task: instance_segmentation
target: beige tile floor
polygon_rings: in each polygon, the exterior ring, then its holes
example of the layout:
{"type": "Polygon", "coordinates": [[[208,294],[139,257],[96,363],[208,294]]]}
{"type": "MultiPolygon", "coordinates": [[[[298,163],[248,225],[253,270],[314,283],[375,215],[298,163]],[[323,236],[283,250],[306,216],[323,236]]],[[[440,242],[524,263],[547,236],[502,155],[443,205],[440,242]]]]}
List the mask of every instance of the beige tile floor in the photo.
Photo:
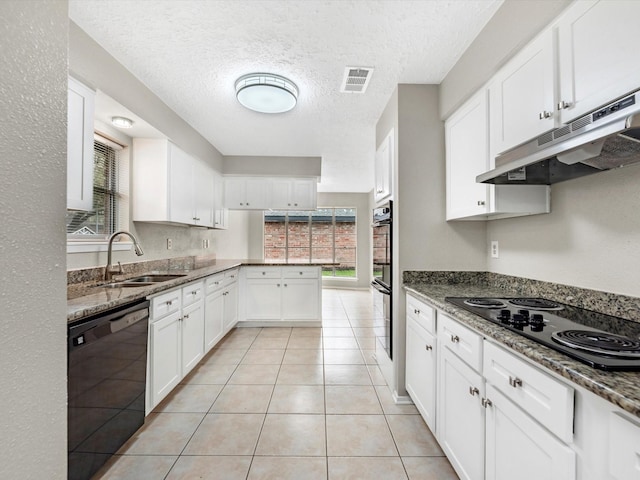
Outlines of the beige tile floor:
{"type": "Polygon", "coordinates": [[[449,480],[458,478],[432,435],[413,405],[396,405],[373,358],[376,331],[380,326],[369,292],[331,289],[323,291],[323,328],[237,328],[230,332],[148,417],[145,424],[94,478],[152,480],[158,479],[259,480],[371,479],[382,480],[449,480]]]}

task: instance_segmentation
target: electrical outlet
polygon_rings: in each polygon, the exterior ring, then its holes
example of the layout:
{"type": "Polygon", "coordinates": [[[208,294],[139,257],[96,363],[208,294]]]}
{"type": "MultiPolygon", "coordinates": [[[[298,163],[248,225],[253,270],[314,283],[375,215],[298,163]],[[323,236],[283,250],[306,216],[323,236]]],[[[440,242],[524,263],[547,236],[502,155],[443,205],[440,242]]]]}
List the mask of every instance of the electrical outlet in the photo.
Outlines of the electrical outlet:
{"type": "Polygon", "coordinates": [[[491,257],[494,258],[499,258],[499,242],[497,241],[491,241],[491,257]]]}
{"type": "Polygon", "coordinates": [[[207,239],[203,239],[203,249],[205,249],[209,248],[209,240],[207,239]]]}
{"type": "Polygon", "coordinates": [[[170,250],[172,249],[172,239],[168,238],[167,239],[167,249],[170,250]]]}

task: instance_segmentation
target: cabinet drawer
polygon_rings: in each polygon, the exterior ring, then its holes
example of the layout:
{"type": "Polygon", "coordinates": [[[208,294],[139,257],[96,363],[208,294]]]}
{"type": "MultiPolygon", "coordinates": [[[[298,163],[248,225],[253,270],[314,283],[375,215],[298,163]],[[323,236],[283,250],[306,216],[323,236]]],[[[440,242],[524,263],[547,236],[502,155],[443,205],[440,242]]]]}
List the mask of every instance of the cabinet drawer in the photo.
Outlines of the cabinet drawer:
{"type": "Polygon", "coordinates": [[[441,345],[448,348],[470,366],[479,372],[482,370],[482,337],[444,314],[438,311],[438,338],[441,345]]]}
{"type": "Polygon", "coordinates": [[[276,278],[280,279],[282,273],[281,268],[277,267],[276,268],[270,267],[248,267],[245,272],[246,278],[256,279],[259,278],[269,278],[273,279],[276,278]]]}
{"type": "Polygon", "coordinates": [[[574,389],[559,381],[530,364],[492,343],[485,341],[484,350],[484,365],[483,374],[488,383],[492,384],[519,407],[565,442],[571,442],[573,437],[573,403],[574,389]]]}
{"type": "Polygon", "coordinates": [[[416,321],[421,327],[434,334],[436,333],[436,325],[435,321],[436,317],[434,308],[407,294],[406,301],[406,315],[416,321]]]}
{"type": "Polygon", "coordinates": [[[235,269],[224,272],[224,284],[225,286],[229,285],[238,281],[238,277],[239,269],[235,269]]]}
{"type": "Polygon", "coordinates": [[[223,287],[224,283],[224,273],[219,273],[208,277],[205,281],[205,294],[208,295],[215,292],[223,287]]]}
{"type": "Polygon", "coordinates": [[[288,267],[281,270],[283,270],[282,274],[283,278],[291,279],[294,278],[318,278],[319,274],[319,267],[288,267]]]}
{"type": "Polygon", "coordinates": [[[204,297],[204,285],[202,281],[198,282],[192,283],[182,288],[182,298],[183,306],[191,305],[204,297]]]}
{"type": "Polygon", "coordinates": [[[166,292],[151,299],[151,320],[154,321],[164,317],[169,314],[179,311],[181,309],[182,297],[181,289],[177,289],[166,292]]]}

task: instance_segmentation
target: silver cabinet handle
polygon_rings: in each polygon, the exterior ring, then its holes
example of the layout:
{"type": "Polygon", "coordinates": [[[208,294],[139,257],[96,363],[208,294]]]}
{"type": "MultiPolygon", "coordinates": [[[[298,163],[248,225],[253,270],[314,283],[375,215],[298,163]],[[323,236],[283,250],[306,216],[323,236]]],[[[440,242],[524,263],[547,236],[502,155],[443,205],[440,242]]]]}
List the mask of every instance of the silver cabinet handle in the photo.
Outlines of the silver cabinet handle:
{"type": "Polygon", "coordinates": [[[277,287],[280,287],[280,284],[278,282],[277,287]]]}
{"type": "Polygon", "coordinates": [[[284,287],[287,287],[289,285],[285,284],[284,283],[284,287]]]}
{"type": "Polygon", "coordinates": [[[240,205],[241,206],[243,206],[245,204],[241,202],[240,205]]]}
{"type": "Polygon", "coordinates": [[[246,204],[248,207],[250,205],[248,201],[246,204]]]}
{"type": "Polygon", "coordinates": [[[479,206],[483,206],[485,205],[485,201],[480,201],[482,200],[478,201],[477,200],[477,205],[479,206]]]}
{"type": "Polygon", "coordinates": [[[509,377],[509,383],[512,387],[516,388],[518,387],[522,387],[523,383],[522,380],[516,377],[515,378],[510,376],[509,377]]]}
{"type": "Polygon", "coordinates": [[[456,336],[452,335],[451,336],[451,342],[456,343],[458,343],[460,341],[459,336],[455,335],[456,336]]]}
{"type": "Polygon", "coordinates": [[[434,348],[430,345],[425,345],[425,349],[428,351],[430,351],[434,348]]]}
{"type": "Polygon", "coordinates": [[[470,395],[474,396],[479,394],[479,389],[476,387],[469,386],[469,391],[470,395]]]}
{"type": "Polygon", "coordinates": [[[266,275],[266,272],[264,271],[263,270],[262,275],[266,275]]]}
{"type": "Polygon", "coordinates": [[[198,293],[198,291],[193,291],[190,293],[194,296],[196,296],[198,293]]]}
{"type": "Polygon", "coordinates": [[[189,317],[188,313],[187,315],[186,313],[183,317],[183,319],[188,319],[189,317]]]}
{"type": "Polygon", "coordinates": [[[544,111],[539,113],[539,119],[546,119],[552,117],[552,112],[546,111],[546,110],[544,111]]]}
{"type": "Polygon", "coordinates": [[[418,314],[420,314],[420,310],[416,309],[414,309],[414,314],[420,315],[418,314]]]}
{"type": "Polygon", "coordinates": [[[165,302],[167,306],[171,306],[173,303],[174,302],[170,300],[165,302]]]}
{"type": "Polygon", "coordinates": [[[382,193],[383,191],[383,189],[380,189],[376,190],[376,193],[382,193]]]}
{"type": "Polygon", "coordinates": [[[301,271],[300,270],[299,275],[303,275],[303,272],[301,271]]]}
{"type": "Polygon", "coordinates": [[[570,102],[560,101],[557,105],[558,110],[566,109],[571,107],[572,105],[572,103],[570,102]]]}
{"type": "Polygon", "coordinates": [[[491,400],[487,398],[483,398],[481,402],[482,406],[485,408],[487,408],[493,405],[491,400]]]}

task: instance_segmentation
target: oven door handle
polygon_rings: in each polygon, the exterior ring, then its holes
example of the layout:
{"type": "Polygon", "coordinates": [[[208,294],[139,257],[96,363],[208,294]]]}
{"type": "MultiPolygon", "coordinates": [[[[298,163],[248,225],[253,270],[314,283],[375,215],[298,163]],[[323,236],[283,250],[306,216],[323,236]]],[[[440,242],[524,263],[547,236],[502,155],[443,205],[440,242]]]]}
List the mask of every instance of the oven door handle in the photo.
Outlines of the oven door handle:
{"type": "Polygon", "coordinates": [[[391,291],[384,287],[378,283],[374,281],[372,281],[371,284],[373,287],[381,293],[387,295],[391,295],[391,291]]]}

